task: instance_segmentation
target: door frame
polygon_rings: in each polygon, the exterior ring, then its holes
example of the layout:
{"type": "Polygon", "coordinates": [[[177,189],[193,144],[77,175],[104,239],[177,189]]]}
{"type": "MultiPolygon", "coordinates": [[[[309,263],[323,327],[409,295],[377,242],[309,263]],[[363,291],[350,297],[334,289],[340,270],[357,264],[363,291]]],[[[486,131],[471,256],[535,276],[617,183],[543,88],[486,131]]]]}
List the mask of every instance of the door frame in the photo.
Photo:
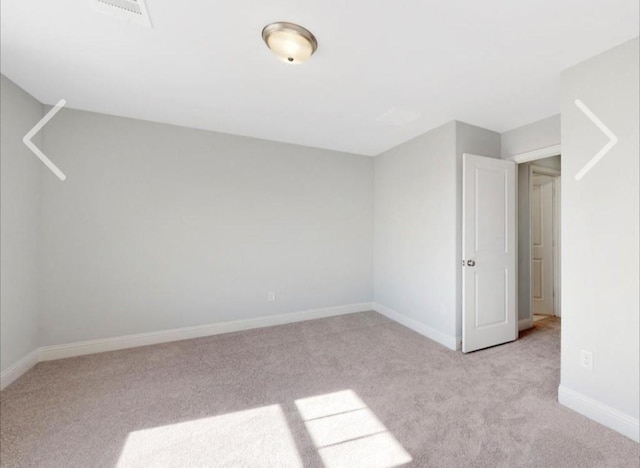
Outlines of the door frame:
{"type": "MultiPolygon", "coordinates": [[[[522,163],[530,162],[555,156],[561,156],[562,152],[561,144],[557,144],[530,151],[508,155],[505,159],[513,161],[518,165],[522,163]]],[[[519,330],[522,331],[533,327],[532,306],[530,303],[530,313],[529,318],[519,320],[519,330]]],[[[516,288],[516,303],[519,304],[519,288],[516,288]]],[[[516,223],[516,235],[519,239],[519,223],[516,223]]],[[[516,273],[519,279],[519,260],[516,264],[516,273]]],[[[516,253],[518,259],[520,254],[518,248],[518,242],[516,242],[516,253]]],[[[518,177],[516,177],[516,197],[518,192],[518,177]]],[[[518,217],[518,203],[516,203],[516,217],[518,217]]],[[[556,278],[560,281],[561,279],[559,274],[556,278]]],[[[558,209],[558,214],[561,220],[561,214],[558,209]]],[[[556,298],[560,301],[560,295],[556,298]]],[[[561,174],[560,174],[560,181],[562,176],[561,174]]]]}
{"type": "Polygon", "coordinates": [[[553,221],[553,252],[552,256],[554,280],[553,284],[554,310],[554,316],[561,316],[560,299],[561,294],[560,283],[560,214],[560,209],[561,171],[547,167],[531,164],[529,167],[528,182],[529,186],[528,188],[529,194],[528,198],[529,204],[529,237],[530,241],[529,256],[529,270],[530,288],[529,301],[530,321],[533,325],[533,249],[532,245],[533,235],[533,224],[532,220],[533,216],[533,174],[545,175],[553,177],[552,187],[553,221]]]}

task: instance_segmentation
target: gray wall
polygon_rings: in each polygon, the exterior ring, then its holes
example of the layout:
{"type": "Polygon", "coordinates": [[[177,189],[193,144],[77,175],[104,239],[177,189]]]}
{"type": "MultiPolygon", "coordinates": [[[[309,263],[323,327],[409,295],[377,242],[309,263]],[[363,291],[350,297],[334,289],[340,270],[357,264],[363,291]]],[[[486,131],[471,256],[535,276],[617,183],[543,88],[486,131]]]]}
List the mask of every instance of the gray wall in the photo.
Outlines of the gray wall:
{"type": "Polygon", "coordinates": [[[640,398],[639,273],[640,178],[639,173],[639,113],[639,42],[637,38],[567,70],[562,76],[562,164],[563,176],[562,199],[562,279],[563,283],[562,306],[563,321],[562,338],[561,388],[571,390],[617,410],[634,419],[637,438],[640,398]],[[579,181],[573,177],[600,149],[608,139],[573,102],[580,98],[618,138],[618,142],[598,164],[579,181]],[[593,372],[580,366],[580,350],[593,351],[593,372]]]}
{"type": "Polygon", "coordinates": [[[501,134],[501,154],[503,158],[543,148],[560,144],[561,140],[560,115],[556,115],[503,133],[501,134]]]}
{"type": "Polygon", "coordinates": [[[456,225],[457,239],[456,243],[457,251],[455,262],[456,268],[456,336],[460,337],[462,333],[462,268],[461,264],[462,258],[462,206],[463,202],[462,197],[462,170],[463,154],[468,153],[487,157],[500,158],[501,138],[500,134],[483,128],[456,121],[456,144],[457,166],[456,180],[457,190],[457,221],[456,225]]]}
{"type": "Polygon", "coordinates": [[[373,162],[372,158],[72,110],[64,109],[45,127],[44,144],[47,152],[68,178],[62,183],[49,172],[43,179],[43,206],[42,229],[43,269],[41,345],[48,345],[363,302],[372,300],[373,206],[373,162]],[[277,292],[277,302],[267,302],[267,291],[277,292]]]}
{"type": "Polygon", "coordinates": [[[375,158],[375,270],[375,302],[392,309],[435,330],[455,338],[456,334],[456,287],[457,219],[456,206],[457,200],[456,171],[456,122],[450,122],[380,155],[375,158]]]}
{"type": "Polygon", "coordinates": [[[477,127],[454,121],[426,133],[375,158],[375,289],[375,301],[454,339],[461,335],[461,320],[462,314],[461,293],[462,153],[470,153],[500,158],[500,134],[477,127]]]}
{"type": "MultiPolygon", "coordinates": [[[[43,116],[43,107],[39,102],[2,75],[0,79],[0,134],[0,172],[1,176],[0,211],[0,250],[1,254],[0,271],[0,359],[0,369],[4,370],[38,347],[38,261],[38,236],[40,221],[42,163],[36,157],[21,141],[24,136],[43,116]]],[[[42,143],[39,133],[33,140],[39,147],[42,143]]]]}
{"type": "Polygon", "coordinates": [[[529,182],[529,170],[531,165],[541,166],[559,170],[561,170],[561,156],[555,156],[538,160],[531,163],[523,163],[518,165],[518,316],[519,320],[528,319],[531,315],[531,216],[529,182]]]}

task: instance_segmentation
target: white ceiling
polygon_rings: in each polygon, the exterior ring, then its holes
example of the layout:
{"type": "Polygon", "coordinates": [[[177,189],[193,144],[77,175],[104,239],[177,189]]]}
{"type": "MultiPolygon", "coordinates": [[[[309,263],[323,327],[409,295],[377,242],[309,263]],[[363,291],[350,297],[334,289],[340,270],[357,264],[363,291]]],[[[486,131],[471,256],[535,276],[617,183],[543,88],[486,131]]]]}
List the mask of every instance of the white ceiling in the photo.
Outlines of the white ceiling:
{"type": "Polygon", "coordinates": [[[454,118],[500,132],[558,113],[561,70],[639,35],[639,0],[334,0],[225,0],[146,0],[154,29],[149,29],[94,12],[92,0],[1,0],[1,71],[44,103],[53,104],[65,97],[68,107],[369,155],[375,155],[454,118]],[[278,60],[263,44],[260,31],[265,24],[280,20],[296,22],[310,29],[319,40],[319,50],[305,65],[288,65],[278,60]]]}

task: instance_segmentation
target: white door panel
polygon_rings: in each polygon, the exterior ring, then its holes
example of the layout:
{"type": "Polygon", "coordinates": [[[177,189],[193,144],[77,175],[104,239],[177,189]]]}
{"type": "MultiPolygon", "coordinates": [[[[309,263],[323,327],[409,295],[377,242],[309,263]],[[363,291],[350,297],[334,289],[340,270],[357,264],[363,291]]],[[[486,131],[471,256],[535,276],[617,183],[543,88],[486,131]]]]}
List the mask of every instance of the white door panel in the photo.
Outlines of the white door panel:
{"type": "Polygon", "coordinates": [[[554,230],[553,195],[553,188],[554,178],[546,175],[536,175],[533,179],[531,206],[532,218],[532,301],[534,314],[554,315],[554,248],[553,244],[554,230]]]}
{"type": "Polygon", "coordinates": [[[517,336],[517,320],[515,304],[515,276],[516,270],[515,241],[515,162],[464,154],[463,163],[463,258],[465,263],[463,267],[463,353],[515,340],[517,336]]]}

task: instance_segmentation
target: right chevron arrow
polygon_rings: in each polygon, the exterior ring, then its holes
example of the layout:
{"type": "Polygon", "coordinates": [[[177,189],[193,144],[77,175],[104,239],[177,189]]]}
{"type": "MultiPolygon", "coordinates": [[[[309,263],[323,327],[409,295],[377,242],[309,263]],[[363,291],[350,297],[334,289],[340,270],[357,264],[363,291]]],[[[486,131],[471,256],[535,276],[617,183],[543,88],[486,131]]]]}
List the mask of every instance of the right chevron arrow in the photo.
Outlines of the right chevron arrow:
{"type": "Polygon", "coordinates": [[[618,141],[617,136],[587,107],[580,99],[576,99],[575,104],[609,139],[606,145],[602,147],[598,153],[592,158],[585,165],[575,176],[575,180],[581,180],[585,174],[595,166],[618,141]]]}

